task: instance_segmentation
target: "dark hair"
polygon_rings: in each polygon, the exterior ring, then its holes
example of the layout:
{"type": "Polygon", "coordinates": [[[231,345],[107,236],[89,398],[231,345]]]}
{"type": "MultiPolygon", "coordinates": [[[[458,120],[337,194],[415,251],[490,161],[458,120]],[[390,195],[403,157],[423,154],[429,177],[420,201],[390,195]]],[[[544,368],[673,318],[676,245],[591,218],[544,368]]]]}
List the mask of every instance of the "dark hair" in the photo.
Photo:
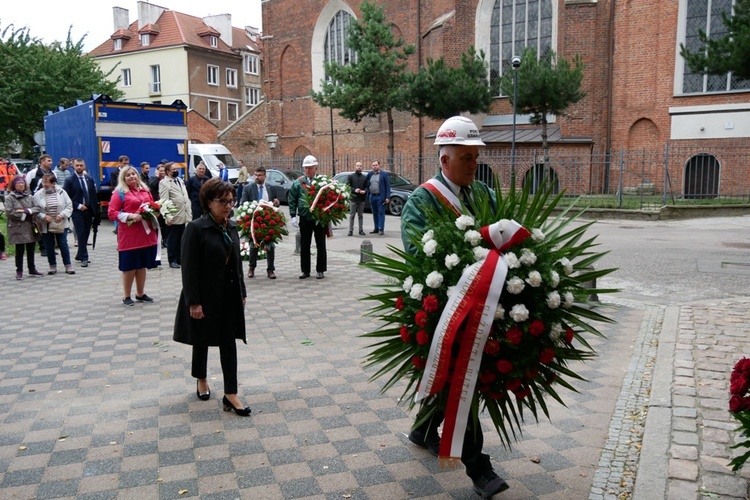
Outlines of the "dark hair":
{"type": "Polygon", "coordinates": [[[265,167],[261,166],[257,166],[255,170],[256,173],[261,172],[266,172],[266,171],[265,167]]]}
{"type": "Polygon", "coordinates": [[[231,183],[224,181],[217,177],[213,177],[204,183],[200,191],[199,196],[200,204],[204,212],[209,212],[209,202],[222,197],[227,193],[234,193],[234,188],[231,183]]]}
{"type": "Polygon", "coordinates": [[[43,174],[42,179],[44,181],[46,181],[52,184],[56,184],[57,180],[56,176],[53,173],[43,174]]]}

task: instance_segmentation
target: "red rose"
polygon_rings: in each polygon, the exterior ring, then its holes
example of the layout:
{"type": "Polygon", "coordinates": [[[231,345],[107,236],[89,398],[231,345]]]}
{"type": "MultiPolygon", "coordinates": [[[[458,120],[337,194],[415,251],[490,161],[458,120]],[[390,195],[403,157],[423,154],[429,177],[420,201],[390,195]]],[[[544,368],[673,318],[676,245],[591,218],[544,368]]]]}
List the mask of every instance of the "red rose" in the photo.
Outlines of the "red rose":
{"type": "Polygon", "coordinates": [[[744,396],[748,389],[748,383],[746,379],[742,376],[738,376],[731,382],[730,389],[730,394],[744,396]]]}
{"type": "Polygon", "coordinates": [[[257,222],[254,222],[253,225],[253,227],[255,230],[259,229],[260,226],[259,225],[257,222]]]}
{"type": "Polygon", "coordinates": [[[506,389],[510,391],[513,391],[519,388],[522,384],[521,379],[517,378],[511,380],[506,383],[506,389]]]}
{"type": "Polygon", "coordinates": [[[539,359],[541,363],[546,364],[550,363],[554,358],[555,357],[555,353],[554,349],[550,348],[545,348],[541,353],[539,359]]]}
{"type": "Polygon", "coordinates": [[[520,344],[522,339],[523,333],[521,330],[516,327],[513,327],[506,332],[506,337],[511,344],[516,345],[520,344]]]}
{"type": "Polygon", "coordinates": [[[574,338],[574,333],[572,329],[571,328],[567,328],[565,332],[565,343],[570,345],[572,342],[574,338]]]}
{"type": "Polygon", "coordinates": [[[400,335],[403,342],[407,343],[411,342],[411,335],[409,331],[407,326],[402,326],[400,329],[400,335]]]}
{"type": "Polygon", "coordinates": [[[411,360],[415,368],[419,370],[423,370],[425,367],[426,363],[426,359],[418,356],[413,356],[411,360]]]}
{"type": "Polygon", "coordinates": [[[489,339],[486,343],[484,349],[485,354],[493,355],[500,351],[500,346],[498,341],[494,339],[489,339]]]}
{"type": "Polygon", "coordinates": [[[526,378],[530,379],[534,379],[535,378],[539,375],[539,371],[535,369],[526,368],[525,373],[526,378]]]}
{"type": "Polygon", "coordinates": [[[488,395],[491,399],[495,400],[500,399],[505,397],[506,393],[503,391],[500,392],[490,391],[488,395]]]}
{"type": "Polygon", "coordinates": [[[270,235],[272,235],[276,232],[271,228],[269,228],[268,233],[270,235]]]}
{"type": "Polygon", "coordinates": [[[527,397],[531,394],[531,390],[529,388],[525,388],[521,389],[518,389],[512,392],[516,395],[518,399],[523,399],[527,397]]]}
{"type": "Polygon", "coordinates": [[[490,389],[488,385],[478,385],[477,388],[478,392],[483,393],[487,393],[490,389]]]}
{"type": "Polygon", "coordinates": [[[496,378],[495,374],[490,370],[486,370],[482,372],[481,373],[479,379],[481,383],[486,384],[493,382],[496,378]]]}
{"type": "Polygon", "coordinates": [[[513,364],[506,360],[499,360],[496,365],[497,371],[503,374],[507,374],[510,373],[513,369],[513,364]]]}
{"type": "Polygon", "coordinates": [[[265,236],[264,241],[266,242],[270,242],[272,240],[271,236],[265,236]]]}
{"type": "Polygon", "coordinates": [[[395,304],[395,308],[398,310],[402,310],[404,307],[404,305],[403,296],[399,296],[396,300],[395,304]]]}
{"type": "Polygon", "coordinates": [[[438,300],[436,296],[431,294],[427,296],[423,299],[423,304],[422,306],[425,312],[433,312],[437,310],[439,305],[438,300]]]}
{"type": "Polygon", "coordinates": [[[260,226],[262,230],[263,229],[265,230],[267,228],[266,224],[262,223],[260,226]]]}
{"type": "Polygon", "coordinates": [[[738,412],[743,410],[744,404],[743,398],[740,396],[735,394],[730,398],[729,403],[729,411],[734,412],[738,412]]]}
{"type": "Polygon", "coordinates": [[[533,336],[538,336],[543,333],[545,329],[545,325],[542,321],[537,319],[532,321],[529,326],[529,333],[533,336]]]}
{"type": "Polygon", "coordinates": [[[429,343],[429,336],[426,330],[422,329],[417,332],[416,337],[417,343],[420,345],[425,345],[429,343]]]}
{"type": "Polygon", "coordinates": [[[423,327],[427,326],[429,318],[426,312],[422,310],[421,310],[416,313],[415,318],[415,323],[419,326],[423,327]]]}

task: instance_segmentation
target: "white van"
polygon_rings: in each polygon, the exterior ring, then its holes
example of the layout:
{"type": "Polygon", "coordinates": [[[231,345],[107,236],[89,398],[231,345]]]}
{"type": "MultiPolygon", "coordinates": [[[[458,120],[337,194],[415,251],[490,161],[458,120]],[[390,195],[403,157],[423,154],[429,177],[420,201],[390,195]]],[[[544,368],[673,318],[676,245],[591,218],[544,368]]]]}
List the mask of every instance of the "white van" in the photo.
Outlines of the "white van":
{"type": "Polygon", "coordinates": [[[237,179],[239,170],[239,166],[237,161],[229,150],[224,146],[220,144],[188,144],[188,167],[189,175],[195,174],[195,167],[202,161],[206,166],[211,177],[218,176],[219,171],[218,164],[221,162],[228,170],[228,177],[230,182],[235,183],[237,179]]]}

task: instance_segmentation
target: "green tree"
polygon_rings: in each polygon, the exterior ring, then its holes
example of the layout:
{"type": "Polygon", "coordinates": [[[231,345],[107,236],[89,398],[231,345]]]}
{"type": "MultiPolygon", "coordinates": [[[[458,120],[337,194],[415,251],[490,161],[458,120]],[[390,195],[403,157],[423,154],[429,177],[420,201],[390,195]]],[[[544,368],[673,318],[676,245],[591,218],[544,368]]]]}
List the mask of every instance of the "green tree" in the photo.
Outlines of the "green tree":
{"type": "Polygon", "coordinates": [[[75,104],[77,99],[86,100],[93,94],[106,94],[116,99],[122,96],[115,83],[106,79],[110,75],[103,73],[94,59],[83,54],[83,37],[77,43],[71,40],[70,29],[65,43],[56,42],[46,45],[39,39],[31,35],[28,28],[17,28],[10,24],[0,33],[0,149],[15,141],[21,143],[28,154],[34,145],[33,134],[43,129],[43,118],[47,110],[55,110],[60,106],[67,107],[75,104]]]}
{"type": "Polygon", "coordinates": [[[408,85],[409,97],[414,114],[439,119],[445,119],[463,112],[475,113],[488,112],[493,98],[493,93],[488,83],[488,68],[483,50],[478,54],[472,45],[461,57],[461,65],[457,67],[448,67],[442,57],[436,60],[428,58],[426,67],[421,67],[418,72],[408,76],[408,85]]]}
{"type": "Polygon", "coordinates": [[[360,6],[362,14],[362,21],[352,20],[348,32],[347,45],[356,52],[356,59],[347,65],[333,61],[325,63],[325,72],[328,78],[321,81],[321,92],[311,91],[312,99],[319,105],[340,110],[340,116],[358,122],[367,117],[374,117],[386,112],[389,133],[388,152],[388,165],[392,168],[394,155],[394,135],[393,110],[409,110],[405,87],[407,59],[414,51],[414,47],[406,44],[402,38],[397,39],[391,30],[390,24],[385,19],[384,9],[366,0],[360,6]]]}
{"type": "MultiPolygon", "coordinates": [[[[554,51],[548,51],[539,59],[535,50],[528,48],[523,51],[521,64],[517,71],[517,86],[516,107],[517,113],[531,114],[530,123],[542,126],[542,142],[544,157],[544,169],[546,174],[549,161],[549,149],[547,127],[547,115],[563,116],[570,105],[580,101],[586,94],[580,90],[583,77],[584,65],[579,55],[574,56],[572,68],[570,62],[561,57],[557,57],[554,51]]],[[[507,69],[500,81],[501,92],[509,97],[512,104],[514,92],[513,69],[507,69]]]]}
{"type": "Polygon", "coordinates": [[[684,44],[680,43],[680,54],[684,59],[692,72],[719,76],[731,72],[739,79],[750,79],[750,0],[736,0],[733,15],[722,12],[723,23],[727,30],[722,37],[713,37],[700,30],[698,37],[701,44],[695,51],[689,50],[684,44]]]}

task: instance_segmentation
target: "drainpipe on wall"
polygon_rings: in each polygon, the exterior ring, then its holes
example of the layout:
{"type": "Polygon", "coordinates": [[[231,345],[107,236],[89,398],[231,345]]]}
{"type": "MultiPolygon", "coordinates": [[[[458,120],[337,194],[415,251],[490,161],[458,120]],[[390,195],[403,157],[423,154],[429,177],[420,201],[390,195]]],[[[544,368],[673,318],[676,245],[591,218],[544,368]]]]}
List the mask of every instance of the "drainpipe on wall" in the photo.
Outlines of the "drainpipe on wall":
{"type": "Polygon", "coordinates": [[[605,151],[605,169],[604,190],[605,194],[609,192],[609,187],[611,160],[611,152],[613,121],[613,82],[614,64],[613,60],[614,54],[614,31],[615,9],[616,0],[610,0],[610,7],[608,31],[607,61],[608,65],[607,76],[607,113],[605,151]]]}
{"type": "MultiPolygon", "coordinates": [[[[418,184],[421,185],[423,181],[423,120],[421,116],[418,119],[418,184]]],[[[422,67],[422,45],[421,22],[421,0],[416,0],[417,8],[417,49],[418,69],[422,67]]]]}

